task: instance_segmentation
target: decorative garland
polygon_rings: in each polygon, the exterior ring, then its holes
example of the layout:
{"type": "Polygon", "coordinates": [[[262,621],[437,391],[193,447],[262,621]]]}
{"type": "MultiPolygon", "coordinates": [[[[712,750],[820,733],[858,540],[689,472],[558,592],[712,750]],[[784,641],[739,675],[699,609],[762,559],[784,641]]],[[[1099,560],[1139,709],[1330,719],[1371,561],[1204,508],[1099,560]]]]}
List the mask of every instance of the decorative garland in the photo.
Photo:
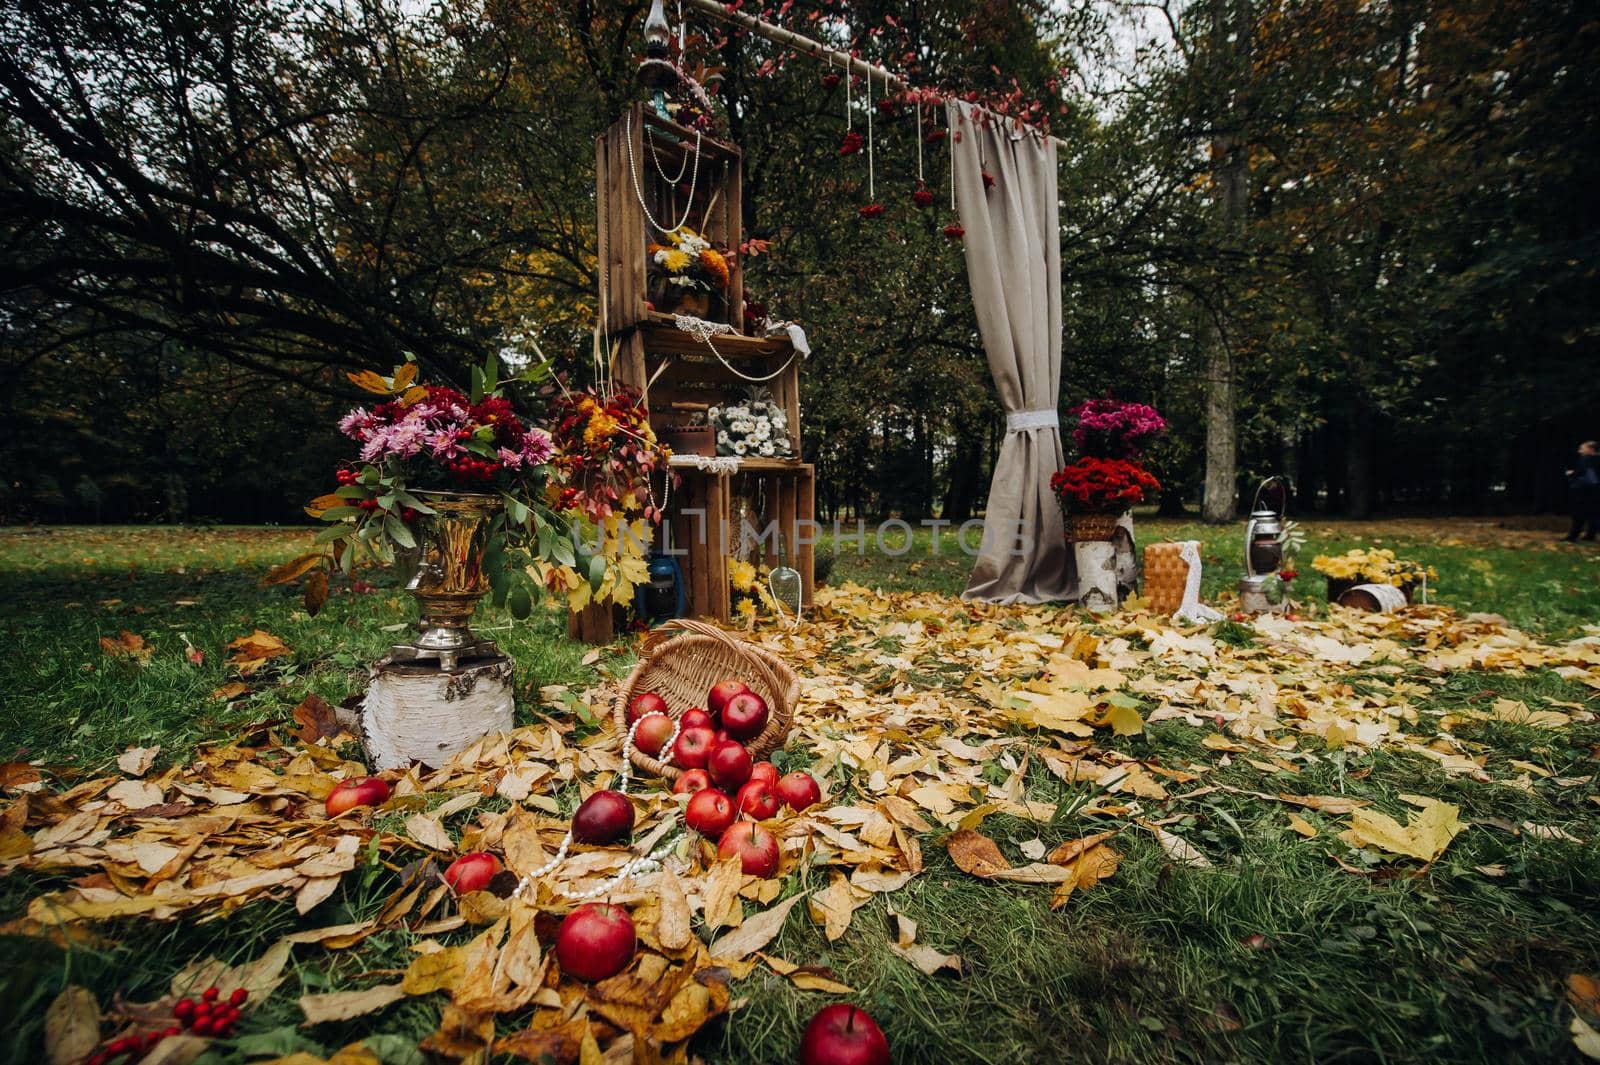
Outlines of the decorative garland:
{"type": "Polygon", "coordinates": [[[647,222],[660,233],[667,235],[677,231],[687,224],[692,210],[697,186],[701,155],[702,133],[697,130],[694,154],[694,167],[682,219],[670,228],[663,227],[652,215],[643,194],[638,174],[632,136],[632,112],[630,108],[625,123],[625,139],[633,190],[647,222]]]}
{"type": "Polygon", "coordinates": [[[689,315],[674,315],[675,326],[706,346],[729,371],[747,382],[759,384],[773,380],[787,370],[799,354],[797,349],[793,350],[790,357],[776,370],[767,376],[754,376],[737,369],[715,346],[711,341],[712,336],[731,334],[734,328],[728,323],[712,322],[689,315]]]}
{"type": "MultiPolygon", "coordinates": [[[[647,855],[638,856],[625,863],[616,875],[592,889],[582,892],[564,892],[557,888],[552,889],[575,899],[591,899],[607,894],[634,877],[660,871],[665,857],[674,850],[685,837],[681,834],[673,836],[647,855]]],[[[526,899],[538,881],[552,872],[565,861],[574,837],[570,827],[562,841],[554,858],[542,866],[524,876],[512,893],[513,898],[526,899]]],[[[625,735],[622,750],[622,768],[617,790],[627,796],[631,780],[631,753],[637,728],[645,715],[635,721],[625,735]]],[[[672,732],[663,745],[663,750],[670,749],[679,736],[680,724],[674,719],[672,732]]]]}

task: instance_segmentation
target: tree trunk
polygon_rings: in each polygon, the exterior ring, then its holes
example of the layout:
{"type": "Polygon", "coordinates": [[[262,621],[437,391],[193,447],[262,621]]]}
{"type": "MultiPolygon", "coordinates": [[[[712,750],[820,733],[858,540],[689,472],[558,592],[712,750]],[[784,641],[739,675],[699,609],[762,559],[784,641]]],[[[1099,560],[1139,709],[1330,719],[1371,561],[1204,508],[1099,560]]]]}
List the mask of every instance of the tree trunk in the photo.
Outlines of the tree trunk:
{"type": "Polygon", "coordinates": [[[1349,438],[1345,452],[1346,459],[1347,513],[1350,518],[1362,519],[1369,517],[1373,511],[1374,424],[1370,411],[1364,406],[1357,406],[1352,414],[1349,425],[1349,438]]]}
{"type": "MultiPolygon", "coordinates": [[[[1249,194],[1246,83],[1251,75],[1250,44],[1253,33],[1250,0],[1221,0],[1214,9],[1213,30],[1217,53],[1227,65],[1223,84],[1229,100],[1224,117],[1228,130],[1213,139],[1212,152],[1219,165],[1217,184],[1223,241],[1237,244],[1244,233],[1249,194]]],[[[1205,486],[1202,515],[1206,522],[1219,523],[1234,520],[1237,508],[1237,370],[1235,352],[1221,318],[1226,301],[1219,278],[1216,307],[1211,309],[1207,363],[1205,486]]]]}

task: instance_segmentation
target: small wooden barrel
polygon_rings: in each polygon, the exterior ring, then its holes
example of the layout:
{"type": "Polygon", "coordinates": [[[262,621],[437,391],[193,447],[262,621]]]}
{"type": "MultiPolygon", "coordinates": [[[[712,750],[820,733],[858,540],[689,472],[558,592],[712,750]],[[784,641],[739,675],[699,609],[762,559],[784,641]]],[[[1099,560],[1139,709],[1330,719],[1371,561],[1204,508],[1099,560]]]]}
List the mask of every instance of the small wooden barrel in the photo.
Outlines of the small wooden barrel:
{"type": "Polygon", "coordinates": [[[1181,606],[1188,577],[1188,565],[1182,558],[1182,544],[1168,542],[1148,545],[1144,552],[1144,572],[1145,594],[1149,600],[1152,613],[1172,615],[1181,606]]]}
{"type": "MultiPolygon", "coordinates": [[[[782,745],[788,734],[800,696],[799,678],[788,665],[770,652],[731,635],[716,626],[691,619],[674,619],[659,627],[647,641],[643,655],[625,681],[612,710],[619,746],[627,731],[626,708],[639,693],[654,692],[667,702],[669,715],[675,720],[690,708],[704,707],[711,686],[725,678],[742,681],[765,700],[770,711],[767,726],[757,737],[745,745],[754,760],[760,760],[782,745]],[[680,633],[662,641],[660,633],[675,629],[680,633]]],[[[641,770],[674,781],[683,771],[669,762],[653,758],[635,747],[631,749],[631,762],[641,770]]]]}

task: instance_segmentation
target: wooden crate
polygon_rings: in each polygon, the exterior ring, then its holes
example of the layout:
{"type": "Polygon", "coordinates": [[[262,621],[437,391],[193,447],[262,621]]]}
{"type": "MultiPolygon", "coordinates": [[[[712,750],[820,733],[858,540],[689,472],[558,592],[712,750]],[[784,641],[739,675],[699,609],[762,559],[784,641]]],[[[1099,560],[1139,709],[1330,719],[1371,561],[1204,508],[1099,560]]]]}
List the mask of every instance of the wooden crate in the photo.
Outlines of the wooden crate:
{"type": "MultiPolygon", "coordinates": [[[[645,104],[637,104],[596,141],[601,313],[615,352],[611,371],[615,380],[641,392],[658,434],[675,418],[674,404],[719,405],[742,397],[754,378],[771,378],[762,383],[788,414],[794,459],[745,459],[738,473],[711,473],[680,465],[668,521],[685,582],[689,614],[728,622],[732,613],[726,561],[732,548],[731,505],[740,493],[758,490],[769,500],[770,519],[777,522],[790,564],[801,573],[803,603],[809,608],[813,593],[814,548],[799,541],[815,535],[814,467],[798,460],[801,431],[798,362],[788,336],[763,338],[743,336],[743,278],[740,257],[734,256],[724,316],[736,332],[703,342],[676,328],[673,317],[650,307],[646,246],[661,235],[651,230],[639,201],[643,199],[658,222],[676,221],[683,211],[683,199],[661,175],[649,153],[655,151],[664,171],[675,175],[696,141],[693,132],[661,119],[645,104]]],[[[702,137],[699,178],[690,225],[717,246],[736,249],[742,239],[742,159],[737,147],[702,137]]],[[[569,635],[590,642],[607,642],[613,635],[614,615],[610,608],[592,607],[569,617],[569,635]]],[[[775,544],[766,544],[767,564],[776,564],[775,544]]]]}
{"type": "MultiPolygon", "coordinates": [[[[650,318],[647,244],[661,241],[661,234],[651,228],[640,200],[659,223],[670,225],[688,212],[687,224],[716,246],[736,251],[742,240],[742,157],[737,148],[708,137],[700,138],[700,159],[692,206],[687,205],[685,192],[696,167],[691,158],[678,187],[667,181],[661,172],[676,175],[687,158],[694,154],[696,133],[662,118],[643,103],[636,103],[596,141],[596,190],[599,249],[600,300],[608,330],[618,333],[650,318]]],[[[725,294],[725,313],[717,317],[743,330],[742,256],[731,256],[731,282],[725,294]]]]}

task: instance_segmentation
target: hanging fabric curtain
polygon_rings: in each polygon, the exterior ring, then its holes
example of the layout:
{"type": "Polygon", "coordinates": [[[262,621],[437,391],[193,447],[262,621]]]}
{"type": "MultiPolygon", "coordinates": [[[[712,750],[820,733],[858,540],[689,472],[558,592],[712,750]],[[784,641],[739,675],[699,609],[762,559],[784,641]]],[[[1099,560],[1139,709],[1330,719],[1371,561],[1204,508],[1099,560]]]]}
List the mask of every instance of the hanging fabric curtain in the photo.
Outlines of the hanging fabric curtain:
{"type": "Polygon", "coordinates": [[[948,101],[955,193],[964,237],[966,261],[981,339],[1007,420],[1006,433],[993,473],[981,550],[962,597],[1004,603],[1029,603],[1072,598],[1077,588],[1064,538],[1062,516],[1048,480],[1064,463],[1057,408],[1060,383],[1062,326],[1057,141],[1030,131],[1017,131],[1008,120],[967,102],[948,101]]]}

